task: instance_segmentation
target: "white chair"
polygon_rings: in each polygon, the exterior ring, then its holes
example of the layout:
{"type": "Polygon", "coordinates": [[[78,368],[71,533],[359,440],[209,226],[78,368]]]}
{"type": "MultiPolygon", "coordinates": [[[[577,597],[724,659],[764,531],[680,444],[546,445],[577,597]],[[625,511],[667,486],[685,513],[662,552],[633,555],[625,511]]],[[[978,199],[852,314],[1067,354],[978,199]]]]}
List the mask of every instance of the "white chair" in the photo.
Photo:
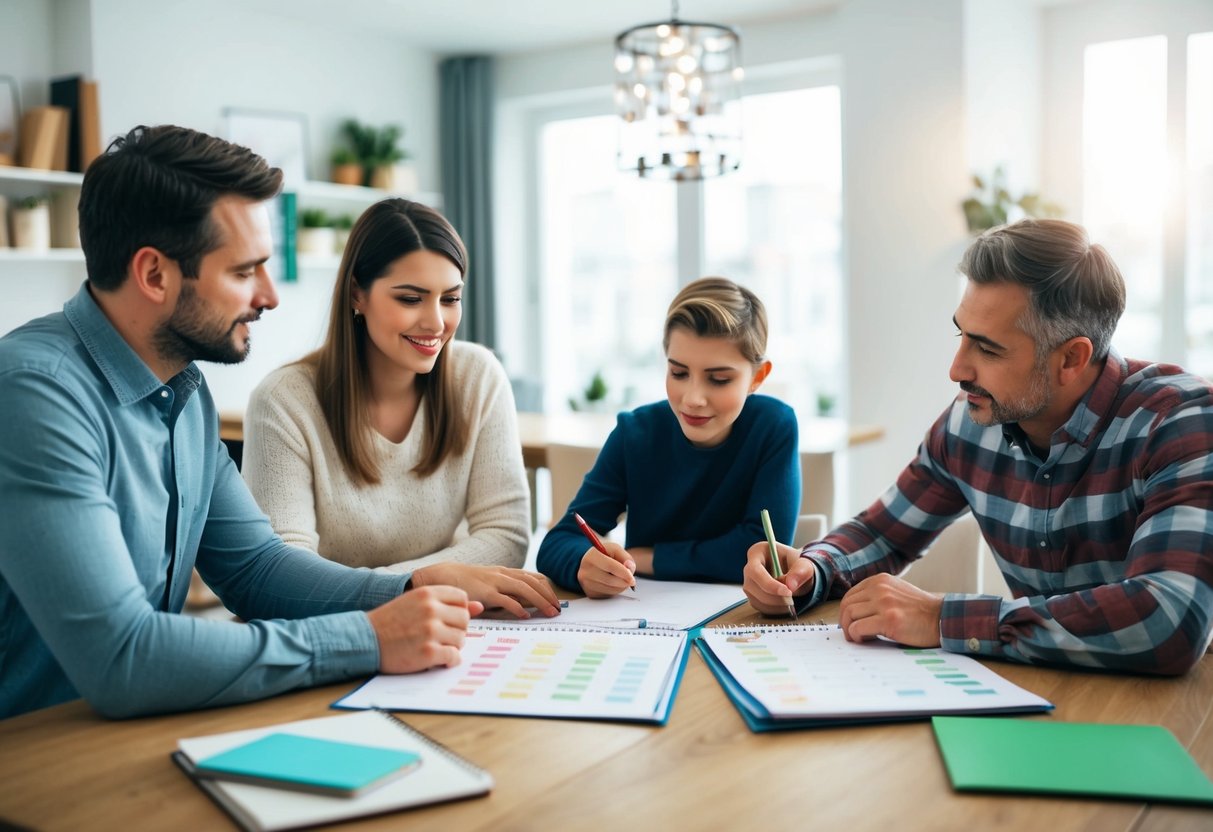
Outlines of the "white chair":
{"type": "Polygon", "coordinates": [[[801,515],[821,515],[828,528],[834,515],[835,501],[835,456],[833,452],[802,452],[800,456],[802,483],[801,515]]]}
{"type": "Polygon", "coordinates": [[[790,544],[799,549],[803,547],[810,542],[821,539],[825,534],[828,528],[827,519],[824,514],[802,514],[798,516],[794,537],[790,544]]]}
{"type": "Polygon", "coordinates": [[[550,474],[551,506],[551,516],[549,525],[553,525],[563,517],[581,485],[584,478],[596,461],[600,448],[576,445],[550,444],[547,448],[547,465],[550,474]]]}
{"type": "Polygon", "coordinates": [[[923,557],[909,566],[901,576],[914,585],[932,592],[982,593],[1011,597],[1008,590],[985,542],[976,519],[969,513],[946,528],[936,539],[923,557]]]}

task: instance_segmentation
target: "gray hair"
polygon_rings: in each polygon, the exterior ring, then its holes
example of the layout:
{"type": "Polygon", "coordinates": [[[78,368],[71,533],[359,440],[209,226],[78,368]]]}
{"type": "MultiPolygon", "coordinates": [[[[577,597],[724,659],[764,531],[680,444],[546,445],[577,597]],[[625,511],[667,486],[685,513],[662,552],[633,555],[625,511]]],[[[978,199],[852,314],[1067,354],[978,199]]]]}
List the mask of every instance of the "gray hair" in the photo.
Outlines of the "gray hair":
{"type": "Polygon", "coordinates": [[[1125,307],[1125,284],[1119,269],[1102,246],[1091,244],[1085,229],[1074,223],[1052,219],[1025,219],[1015,223],[994,228],[983,233],[966,251],[958,268],[974,284],[1014,283],[1026,287],[1029,293],[1029,307],[1017,323],[1020,329],[1034,339],[1038,362],[1059,346],[1074,337],[1087,337],[1093,344],[1092,362],[1103,360],[1109,352],[1111,339],[1125,307]]]}

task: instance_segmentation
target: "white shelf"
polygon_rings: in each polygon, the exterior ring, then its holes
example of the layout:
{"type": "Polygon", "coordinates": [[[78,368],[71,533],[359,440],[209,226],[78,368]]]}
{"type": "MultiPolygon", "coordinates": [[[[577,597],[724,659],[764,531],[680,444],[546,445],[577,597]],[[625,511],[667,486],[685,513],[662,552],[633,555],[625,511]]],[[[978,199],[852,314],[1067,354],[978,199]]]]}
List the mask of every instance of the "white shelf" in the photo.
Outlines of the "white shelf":
{"type": "Polygon", "coordinates": [[[363,186],[346,185],[321,181],[307,181],[295,187],[294,192],[298,195],[300,202],[310,202],[314,201],[337,202],[366,207],[385,198],[394,197],[404,198],[437,208],[441,207],[442,195],[434,192],[396,193],[363,186]]]}
{"type": "Polygon", "coordinates": [[[57,186],[68,186],[77,187],[81,185],[83,180],[83,174],[74,172],[44,170],[11,166],[0,166],[0,182],[16,182],[57,186]]]}
{"type": "Polygon", "coordinates": [[[43,262],[84,263],[84,256],[82,250],[74,248],[53,248],[45,251],[11,248],[0,248],[0,263],[22,263],[43,262]]]}

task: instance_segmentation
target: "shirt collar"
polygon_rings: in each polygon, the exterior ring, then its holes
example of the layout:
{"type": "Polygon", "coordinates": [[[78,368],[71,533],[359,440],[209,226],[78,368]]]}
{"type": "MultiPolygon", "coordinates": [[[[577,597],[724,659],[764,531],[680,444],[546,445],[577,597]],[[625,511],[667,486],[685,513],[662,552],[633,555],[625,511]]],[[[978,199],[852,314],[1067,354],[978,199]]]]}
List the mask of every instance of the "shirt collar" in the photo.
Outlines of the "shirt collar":
{"type": "MultiPolygon", "coordinates": [[[[112,389],[119,403],[124,406],[141,400],[165,386],[113,326],[92,296],[86,282],[64,306],[64,314],[92,359],[112,389]]],[[[201,373],[192,362],[168,383],[176,391],[197,389],[201,373]]]]}
{"type": "MultiPolygon", "coordinates": [[[[1050,443],[1055,445],[1073,441],[1085,446],[1096,433],[1102,422],[1108,417],[1128,371],[1126,362],[1114,349],[1110,349],[1099,376],[1078,404],[1068,420],[1054,433],[1050,443]]],[[[1009,444],[1027,443],[1027,436],[1016,422],[1004,426],[1004,437],[1009,444]]]]}

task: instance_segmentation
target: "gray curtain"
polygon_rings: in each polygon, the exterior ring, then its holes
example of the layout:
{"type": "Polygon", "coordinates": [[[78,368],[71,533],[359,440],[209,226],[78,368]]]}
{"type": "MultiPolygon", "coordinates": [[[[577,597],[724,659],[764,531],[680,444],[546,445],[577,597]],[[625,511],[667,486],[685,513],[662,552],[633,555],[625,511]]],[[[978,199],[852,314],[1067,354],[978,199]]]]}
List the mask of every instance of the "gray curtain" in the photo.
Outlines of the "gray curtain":
{"type": "Polygon", "coordinates": [[[494,63],[491,57],[446,58],[440,66],[440,136],[444,213],[463,239],[469,251],[470,266],[460,337],[494,349],[496,344],[492,206],[492,157],[493,151],[494,63]]]}

